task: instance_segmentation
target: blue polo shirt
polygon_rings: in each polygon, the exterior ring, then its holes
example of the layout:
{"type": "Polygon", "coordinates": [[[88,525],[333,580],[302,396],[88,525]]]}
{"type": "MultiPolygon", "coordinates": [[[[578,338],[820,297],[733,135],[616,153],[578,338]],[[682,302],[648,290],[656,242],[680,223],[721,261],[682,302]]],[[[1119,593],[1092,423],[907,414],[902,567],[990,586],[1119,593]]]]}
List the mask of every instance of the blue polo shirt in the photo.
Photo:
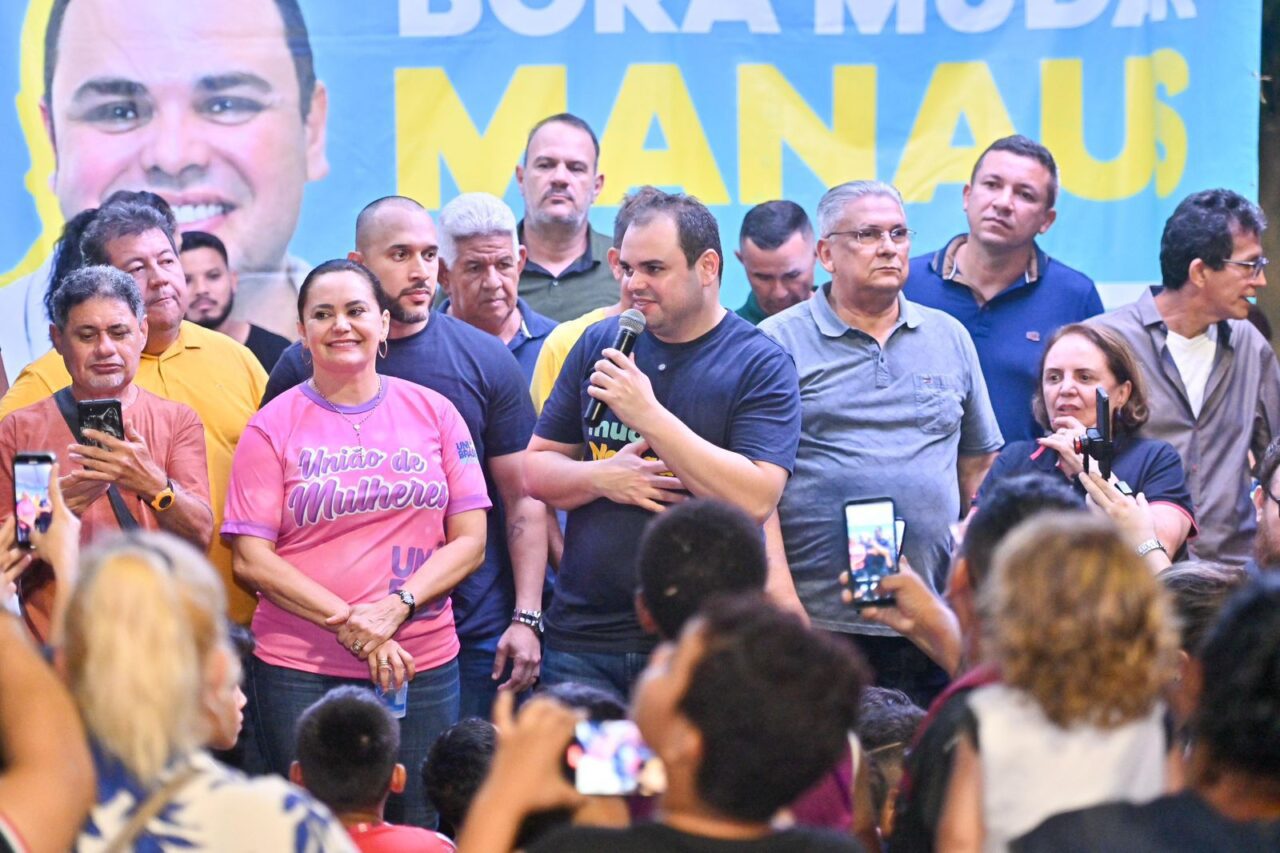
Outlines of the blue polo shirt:
{"type": "Polygon", "coordinates": [[[960,321],[973,339],[999,428],[1006,441],[1032,440],[1044,434],[1031,413],[1031,399],[1039,381],[1038,371],[1044,343],[1059,327],[1103,313],[1103,306],[1092,279],[1048,256],[1036,245],[1031,262],[1023,276],[986,303],[981,305],[955,265],[955,252],[968,236],[963,234],[952,239],[943,249],[911,259],[909,276],[902,293],[913,302],[941,310],[960,321]]]}
{"type": "MultiPolygon", "coordinates": [[[[516,359],[527,386],[531,385],[534,370],[543,344],[547,336],[559,323],[535,311],[523,299],[517,297],[517,308],[521,315],[521,324],[515,335],[506,345],[508,349],[516,359]]],[[[447,315],[452,301],[447,298],[438,307],[438,312],[447,315]]]]}
{"type": "MultiPolygon", "coordinates": [[[[1165,441],[1118,434],[1115,439],[1112,467],[1113,474],[1128,485],[1135,493],[1142,493],[1151,504],[1164,503],[1175,507],[1188,516],[1192,524],[1187,538],[1193,538],[1199,532],[1194,519],[1194,508],[1181,459],[1175,449],[1165,441]]],[[[1077,478],[1067,481],[1058,467],[1058,453],[1031,440],[1007,444],[993,464],[973,502],[980,506],[983,497],[993,484],[1004,478],[1032,473],[1059,478],[1071,486],[1084,507],[1087,492],[1077,478]]],[[[1091,471],[1097,467],[1091,462],[1091,471]]]]}

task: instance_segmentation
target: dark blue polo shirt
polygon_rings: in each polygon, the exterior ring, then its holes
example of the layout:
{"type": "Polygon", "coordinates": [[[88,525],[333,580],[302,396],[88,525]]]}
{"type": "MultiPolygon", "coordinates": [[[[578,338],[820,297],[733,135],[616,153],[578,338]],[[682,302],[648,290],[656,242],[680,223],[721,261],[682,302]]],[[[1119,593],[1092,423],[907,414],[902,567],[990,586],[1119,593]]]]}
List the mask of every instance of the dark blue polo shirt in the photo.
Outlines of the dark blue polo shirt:
{"type": "MultiPolygon", "coordinates": [[[[517,309],[521,312],[522,323],[516,334],[506,345],[519,364],[526,386],[531,385],[533,373],[543,344],[548,334],[558,325],[557,321],[536,312],[523,299],[517,297],[517,309]]],[[[445,299],[437,309],[440,314],[447,314],[451,303],[451,299],[445,299]]]]}
{"type": "Polygon", "coordinates": [[[971,288],[956,280],[954,265],[948,270],[947,258],[968,235],[959,235],[938,251],[911,259],[910,274],[903,291],[908,300],[946,312],[961,322],[973,339],[999,427],[1006,441],[1031,440],[1043,434],[1031,411],[1031,399],[1039,381],[1038,370],[1044,342],[1058,327],[1100,314],[1104,308],[1092,279],[1048,256],[1037,246],[1028,272],[985,304],[979,304],[971,288]]]}
{"type": "MultiPolygon", "coordinates": [[[[1195,537],[1197,529],[1194,519],[1194,509],[1181,460],[1175,449],[1165,441],[1117,434],[1112,469],[1115,476],[1126,483],[1135,493],[1142,492],[1150,504],[1163,503],[1175,506],[1192,519],[1192,526],[1187,538],[1195,537]]],[[[1058,454],[1034,441],[1020,441],[1006,445],[992,466],[975,499],[979,507],[983,496],[992,484],[1005,477],[1038,472],[1047,476],[1065,477],[1057,468],[1058,454]]],[[[1071,480],[1070,484],[1084,505],[1086,492],[1078,480],[1071,480]]],[[[1091,470],[1097,470],[1091,461],[1091,470]]]]}

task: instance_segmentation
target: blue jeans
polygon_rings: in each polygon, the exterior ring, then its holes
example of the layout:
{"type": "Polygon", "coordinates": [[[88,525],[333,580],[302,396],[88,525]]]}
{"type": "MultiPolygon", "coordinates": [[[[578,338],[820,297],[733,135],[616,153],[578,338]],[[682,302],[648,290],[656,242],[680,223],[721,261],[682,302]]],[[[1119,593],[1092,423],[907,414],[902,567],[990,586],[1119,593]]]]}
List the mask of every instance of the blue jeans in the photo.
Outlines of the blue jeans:
{"type": "Polygon", "coordinates": [[[544,646],[541,668],[541,683],[548,686],[567,682],[591,685],[615,694],[625,705],[629,700],[631,689],[639,675],[646,666],[649,655],[645,653],[572,652],[544,646]]]}
{"type": "MultiPolygon", "coordinates": [[[[408,823],[433,829],[438,821],[437,811],[426,802],[420,770],[430,748],[443,731],[457,721],[459,694],[457,661],[453,660],[434,669],[418,672],[409,687],[406,717],[401,720],[399,762],[405,766],[407,781],[403,795],[392,795],[387,802],[386,819],[394,823],[408,823]]],[[[353,685],[374,689],[370,681],[321,675],[267,664],[255,657],[251,669],[253,684],[251,709],[268,769],[287,778],[289,767],[295,756],[295,725],[304,710],[336,686],[353,685]]]]}
{"type": "Polygon", "coordinates": [[[491,719],[492,705],[496,697],[498,685],[510,677],[511,667],[509,662],[501,679],[495,680],[491,678],[498,638],[472,643],[462,639],[458,658],[460,686],[460,698],[459,719],[474,717],[486,720],[491,719]]]}

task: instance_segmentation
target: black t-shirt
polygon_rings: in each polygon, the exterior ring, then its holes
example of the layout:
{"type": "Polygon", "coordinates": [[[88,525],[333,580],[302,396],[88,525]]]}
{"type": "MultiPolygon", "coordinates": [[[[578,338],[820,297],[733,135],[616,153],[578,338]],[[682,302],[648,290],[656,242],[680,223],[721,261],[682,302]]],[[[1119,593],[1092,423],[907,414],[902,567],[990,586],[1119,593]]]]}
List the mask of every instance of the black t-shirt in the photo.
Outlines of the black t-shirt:
{"type": "Polygon", "coordinates": [[[595,853],[602,851],[616,853],[857,853],[863,849],[854,838],[829,831],[795,827],[754,840],[723,840],[688,834],[661,824],[636,824],[624,829],[568,826],[553,832],[527,847],[528,853],[595,853]]]}
{"type": "Polygon", "coordinates": [[[1011,844],[1011,849],[1017,853],[1068,853],[1073,850],[1082,853],[1182,853],[1259,853],[1280,850],[1280,821],[1244,823],[1228,820],[1192,791],[1163,797],[1146,804],[1112,803],[1051,817],[1034,830],[1011,844]]]}
{"type": "Polygon", "coordinates": [[[284,351],[289,347],[290,343],[288,339],[257,326],[250,324],[250,328],[245,345],[261,363],[265,371],[270,373],[284,351]]]}

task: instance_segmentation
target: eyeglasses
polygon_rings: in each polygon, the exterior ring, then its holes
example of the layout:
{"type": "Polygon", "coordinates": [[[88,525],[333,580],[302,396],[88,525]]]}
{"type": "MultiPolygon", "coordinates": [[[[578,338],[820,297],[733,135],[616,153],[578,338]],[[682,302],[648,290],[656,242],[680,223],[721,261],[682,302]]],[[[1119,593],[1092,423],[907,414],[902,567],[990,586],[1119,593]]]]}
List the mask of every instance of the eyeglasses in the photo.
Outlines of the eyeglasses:
{"type": "Polygon", "coordinates": [[[1249,278],[1254,279],[1260,276],[1269,262],[1266,257],[1260,257],[1252,261],[1246,261],[1230,259],[1225,259],[1223,263],[1244,267],[1249,269],[1249,278]]]}
{"type": "Polygon", "coordinates": [[[880,244],[887,235],[894,244],[902,244],[911,238],[916,232],[904,227],[898,227],[888,230],[877,227],[867,227],[854,230],[828,232],[826,236],[828,238],[840,235],[852,235],[861,246],[872,246],[880,244]]]}

